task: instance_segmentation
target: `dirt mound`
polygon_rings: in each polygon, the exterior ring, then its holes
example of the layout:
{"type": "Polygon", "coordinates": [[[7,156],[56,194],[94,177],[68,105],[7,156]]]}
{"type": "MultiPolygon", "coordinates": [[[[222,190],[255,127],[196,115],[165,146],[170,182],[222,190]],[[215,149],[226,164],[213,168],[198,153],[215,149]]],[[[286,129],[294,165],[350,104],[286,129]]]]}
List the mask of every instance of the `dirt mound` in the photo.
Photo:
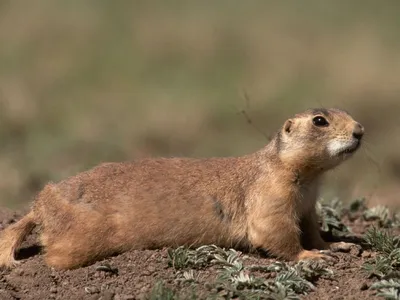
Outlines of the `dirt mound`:
{"type": "MultiPolygon", "coordinates": [[[[33,232],[24,244],[18,255],[20,263],[15,269],[0,271],[0,299],[100,299],[104,300],[119,299],[229,299],[233,298],[244,299],[376,299],[376,290],[368,289],[378,279],[364,270],[363,265],[367,262],[373,260],[377,252],[357,246],[343,249],[335,253],[336,259],[323,268],[302,266],[282,263],[267,257],[262,253],[241,253],[233,251],[226,251],[226,256],[222,249],[204,247],[200,250],[174,249],[162,249],[154,251],[131,251],[96,263],[87,267],[65,271],[55,271],[45,265],[40,247],[37,246],[37,233],[33,232]],[[279,284],[274,284],[279,280],[293,280],[293,284],[288,290],[297,292],[285,295],[279,284]],[[230,273],[231,278],[225,278],[225,283],[220,275],[222,269],[225,273],[235,268],[241,269],[237,276],[230,273]],[[260,297],[253,293],[242,294],[243,291],[264,289],[265,295],[260,297]],[[306,280],[295,276],[301,274],[306,280]],[[274,292],[268,297],[268,290],[274,292]],[[201,256],[201,251],[207,255],[201,256]],[[210,259],[212,253],[214,260],[210,259]]],[[[366,221],[360,214],[354,218],[343,217],[342,221],[352,229],[355,234],[363,234],[372,223],[366,221]]],[[[18,220],[22,212],[15,212],[0,210],[0,223],[2,228],[18,220]]],[[[334,224],[338,231],[339,225],[328,218],[326,225],[334,224]]]]}

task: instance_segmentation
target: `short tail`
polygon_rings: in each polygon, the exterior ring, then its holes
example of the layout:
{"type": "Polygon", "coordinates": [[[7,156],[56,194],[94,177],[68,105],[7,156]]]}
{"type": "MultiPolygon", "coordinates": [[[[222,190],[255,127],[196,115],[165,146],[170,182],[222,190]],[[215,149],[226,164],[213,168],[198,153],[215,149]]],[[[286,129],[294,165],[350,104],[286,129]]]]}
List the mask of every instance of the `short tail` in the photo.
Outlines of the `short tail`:
{"type": "Polygon", "coordinates": [[[12,267],[17,264],[15,257],[15,252],[21,244],[26,236],[31,232],[36,225],[34,221],[34,215],[33,211],[29,212],[29,213],[16,223],[9,226],[7,228],[0,232],[0,268],[8,268],[12,267]]]}

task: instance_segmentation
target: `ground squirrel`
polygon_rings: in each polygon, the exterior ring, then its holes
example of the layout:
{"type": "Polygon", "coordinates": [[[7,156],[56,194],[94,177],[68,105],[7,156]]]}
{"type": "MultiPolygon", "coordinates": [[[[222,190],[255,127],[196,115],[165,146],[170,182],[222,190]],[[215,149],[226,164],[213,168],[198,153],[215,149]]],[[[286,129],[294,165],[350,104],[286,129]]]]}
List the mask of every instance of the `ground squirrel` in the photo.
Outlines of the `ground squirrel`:
{"type": "Polygon", "coordinates": [[[364,128],[342,109],[312,109],[288,119],[265,148],[251,154],[238,157],[216,158],[158,158],[119,163],[106,163],[57,183],[48,183],[37,196],[29,213],[0,233],[0,267],[10,267],[16,264],[15,253],[25,237],[37,224],[41,226],[40,239],[45,251],[45,259],[48,265],[60,269],[70,269],[90,264],[105,257],[134,249],[150,249],[183,245],[192,246],[214,244],[224,247],[241,247],[260,248],[281,259],[294,260],[321,258],[324,254],[311,249],[326,249],[326,244],[321,237],[315,207],[320,176],[326,171],[335,167],[348,158],[359,148],[364,128]]]}

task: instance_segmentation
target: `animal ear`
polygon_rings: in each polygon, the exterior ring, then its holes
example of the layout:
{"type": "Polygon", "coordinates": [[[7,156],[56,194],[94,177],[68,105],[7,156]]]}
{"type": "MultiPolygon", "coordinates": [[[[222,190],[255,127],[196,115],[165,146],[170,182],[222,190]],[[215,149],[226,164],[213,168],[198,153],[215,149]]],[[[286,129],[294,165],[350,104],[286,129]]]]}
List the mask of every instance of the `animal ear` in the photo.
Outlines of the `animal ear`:
{"type": "Polygon", "coordinates": [[[291,134],[293,122],[291,119],[288,119],[284,124],[283,128],[284,132],[289,134],[290,132],[291,134]]]}

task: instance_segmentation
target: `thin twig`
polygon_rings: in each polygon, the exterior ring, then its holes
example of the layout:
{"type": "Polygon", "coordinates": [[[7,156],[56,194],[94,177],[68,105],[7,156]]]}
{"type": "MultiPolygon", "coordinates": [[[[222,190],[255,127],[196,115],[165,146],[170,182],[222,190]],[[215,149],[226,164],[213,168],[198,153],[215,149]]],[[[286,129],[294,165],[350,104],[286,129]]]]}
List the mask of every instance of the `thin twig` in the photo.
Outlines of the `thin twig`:
{"type": "Polygon", "coordinates": [[[243,97],[245,101],[246,107],[246,109],[243,109],[238,112],[238,113],[242,114],[248,124],[252,126],[254,129],[260,133],[269,141],[271,140],[271,137],[269,136],[259,128],[255,125],[253,121],[247,112],[250,108],[250,99],[246,90],[243,90],[243,97]]]}

